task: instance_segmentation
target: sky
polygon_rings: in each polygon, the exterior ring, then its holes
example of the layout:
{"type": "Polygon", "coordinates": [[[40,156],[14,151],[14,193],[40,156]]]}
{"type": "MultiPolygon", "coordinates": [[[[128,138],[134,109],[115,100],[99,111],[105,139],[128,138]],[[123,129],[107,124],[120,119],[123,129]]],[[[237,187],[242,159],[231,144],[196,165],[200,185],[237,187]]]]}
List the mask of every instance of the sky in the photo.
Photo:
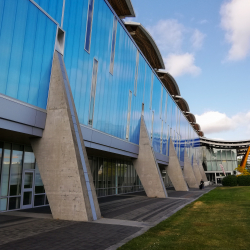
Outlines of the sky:
{"type": "Polygon", "coordinates": [[[204,137],[225,140],[250,140],[250,134],[250,21],[250,0],[146,0],[131,0],[136,14],[136,18],[126,18],[126,21],[132,21],[141,23],[151,34],[159,48],[163,58],[165,65],[167,71],[175,77],[180,89],[181,95],[188,103],[191,111],[196,117],[196,119],[205,135],[204,137]]]}

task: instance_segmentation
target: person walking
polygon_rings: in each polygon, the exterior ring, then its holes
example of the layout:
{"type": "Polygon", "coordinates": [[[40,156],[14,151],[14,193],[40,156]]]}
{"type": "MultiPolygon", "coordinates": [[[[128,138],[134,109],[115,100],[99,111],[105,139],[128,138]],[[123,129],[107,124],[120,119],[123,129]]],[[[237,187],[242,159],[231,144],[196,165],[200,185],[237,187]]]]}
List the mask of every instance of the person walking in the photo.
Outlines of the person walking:
{"type": "Polygon", "coordinates": [[[200,189],[204,189],[204,183],[203,179],[201,179],[200,184],[200,189]]]}

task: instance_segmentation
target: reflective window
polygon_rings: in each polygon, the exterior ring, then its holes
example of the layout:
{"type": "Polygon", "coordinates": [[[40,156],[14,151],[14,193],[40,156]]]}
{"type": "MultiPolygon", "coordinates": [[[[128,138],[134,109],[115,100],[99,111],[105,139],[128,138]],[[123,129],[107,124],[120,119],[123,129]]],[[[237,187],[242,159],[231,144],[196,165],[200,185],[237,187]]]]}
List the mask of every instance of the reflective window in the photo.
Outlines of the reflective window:
{"type": "Polygon", "coordinates": [[[93,16],[94,8],[94,0],[89,0],[88,10],[87,19],[86,35],[85,40],[85,50],[88,52],[90,52],[91,37],[92,29],[93,16]]]}
{"type": "Polygon", "coordinates": [[[11,170],[10,181],[10,196],[19,195],[21,195],[21,189],[22,173],[23,155],[23,146],[21,145],[15,145],[15,144],[13,145],[12,154],[11,170]]]}
{"type": "Polygon", "coordinates": [[[154,111],[152,111],[152,115],[151,126],[151,142],[153,138],[153,132],[154,118],[154,111]]]}
{"type": "Polygon", "coordinates": [[[161,131],[160,142],[160,153],[162,153],[162,148],[163,134],[163,124],[164,124],[162,119],[161,131]]]}
{"type": "Polygon", "coordinates": [[[24,159],[24,169],[34,169],[35,167],[35,156],[33,152],[31,147],[27,146],[25,146],[24,159]]]}
{"type": "Polygon", "coordinates": [[[134,94],[136,97],[137,91],[137,87],[138,73],[139,58],[139,52],[137,49],[136,60],[136,64],[135,73],[134,88],[134,94]]]}
{"type": "Polygon", "coordinates": [[[35,194],[45,193],[44,187],[41,177],[38,167],[38,166],[36,163],[35,170],[36,170],[35,173],[35,194]]]}
{"type": "Polygon", "coordinates": [[[0,192],[1,190],[0,196],[6,196],[8,195],[9,177],[11,154],[11,144],[9,143],[5,143],[4,146],[3,162],[2,166],[1,181],[1,187],[0,192]]]}
{"type": "Polygon", "coordinates": [[[89,115],[89,119],[88,123],[91,127],[93,125],[94,109],[95,102],[96,86],[97,80],[98,66],[98,62],[95,58],[94,60],[93,67],[92,79],[91,90],[90,102],[89,115]]]}
{"type": "Polygon", "coordinates": [[[113,74],[114,65],[115,51],[116,38],[117,28],[117,19],[114,15],[113,28],[112,37],[111,52],[110,67],[110,73],[113,74]]]}
{"type": "Polygon", "coordinates": [[[151,110],[152,108],[152,103],[153,93],[153,89],[154,75],[152,71],[151,79],[151,83],[150,96],[150,105],[149,106],[151,110]]]}
{"type": "Polygon", "coordinates": [[[160,105],[160,119],[162,119],[162,108],[163,94],[163,86],[161,86],[161,92],[160,105]]]}
{"type": "Polygon", "coordinates": [[[126,132],[126,138],[128,141],[129,137],[130,124],[131,110],[132,94],[132,93],[133,92],[129,91],[129,95],[128,106],[127,121],[126,132]]]}

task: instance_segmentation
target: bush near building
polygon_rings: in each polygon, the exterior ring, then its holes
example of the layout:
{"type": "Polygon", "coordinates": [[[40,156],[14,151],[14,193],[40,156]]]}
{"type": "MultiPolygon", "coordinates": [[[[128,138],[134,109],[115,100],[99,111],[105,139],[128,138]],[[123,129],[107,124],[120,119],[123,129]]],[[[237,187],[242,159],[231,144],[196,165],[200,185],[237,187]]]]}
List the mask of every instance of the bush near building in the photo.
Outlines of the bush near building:
{"type": "Polygon", "coordinates": [[[237,177],[234,175],[231,175],[227,176],[222,179],[222,185],[225,186],[237,186],[237,177]]]}
{"type": "Polygon", "coordinates": [[[241,175],[237,177],[237,182],[239,186],[250,186],[250,175],[241,175]]]}

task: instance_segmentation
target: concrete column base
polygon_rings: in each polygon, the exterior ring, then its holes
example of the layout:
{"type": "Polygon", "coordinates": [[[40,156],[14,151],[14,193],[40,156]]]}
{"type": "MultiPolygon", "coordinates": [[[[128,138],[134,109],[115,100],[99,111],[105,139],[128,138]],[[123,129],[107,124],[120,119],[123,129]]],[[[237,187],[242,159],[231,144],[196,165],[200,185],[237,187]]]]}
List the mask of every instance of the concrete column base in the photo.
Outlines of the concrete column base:
{"type": "Polygon", "coordinates": [[[201,175],[204,182],[207,182],[208,181],[203,167],[201,163],[198,165],[198,166],[200,170],[201,175]]]}
{"type": "Polygon", "coordinates": [[[183,172],[180,165],[179,160],[176,153],[173,143],[171,138],[170,137],[169,148],[169,164],[166,169],[168,175],[176,191],[189,191],[189,189],[186,182],[184,178],[183,172]]]}
{"type": "Polygon", "coordinates": [[[154,155],[154,152],[151,146],[151,141],[149,138],[143,116],[141,118],[140,129],[139,152],[138,158],[133,161],[133,164],[139,177],[141,182],[148,197],[166,198],[167,194],[165,186],[160,172],[159,167],[154,155]]]}
{"type": "Polygon", "coordinates": [[[202,178],[200,170],[198,165],[195,159],[193,161],[193,168],[194,174],[196,178],[198,186],[199,184],[200,186],[200,182],[202,178]]]}
{"type": "Polygon", "coordinates": [[[51,79],[47,107],[47,116],[45,128],[42,138],[35,138],[30,139],[31,143],[38,165],[41,176],[49,202],[53,218],[57,219],[79,221],[92,221],[101,217],[99,206],[92,177],[84,143],[68,79],[62,55],[55,51],[53,62],[51,79]]]}
{"type": "Polygon", "coordinates": [[[183,173],[184,171],[184,177],[190,189],[191,188],[199,188],[198,183],[197,185],[197,181],[195,177],[194,172],[192,167],[191,162],[185,149],[184,156],[184,168],[183,173]]]}

